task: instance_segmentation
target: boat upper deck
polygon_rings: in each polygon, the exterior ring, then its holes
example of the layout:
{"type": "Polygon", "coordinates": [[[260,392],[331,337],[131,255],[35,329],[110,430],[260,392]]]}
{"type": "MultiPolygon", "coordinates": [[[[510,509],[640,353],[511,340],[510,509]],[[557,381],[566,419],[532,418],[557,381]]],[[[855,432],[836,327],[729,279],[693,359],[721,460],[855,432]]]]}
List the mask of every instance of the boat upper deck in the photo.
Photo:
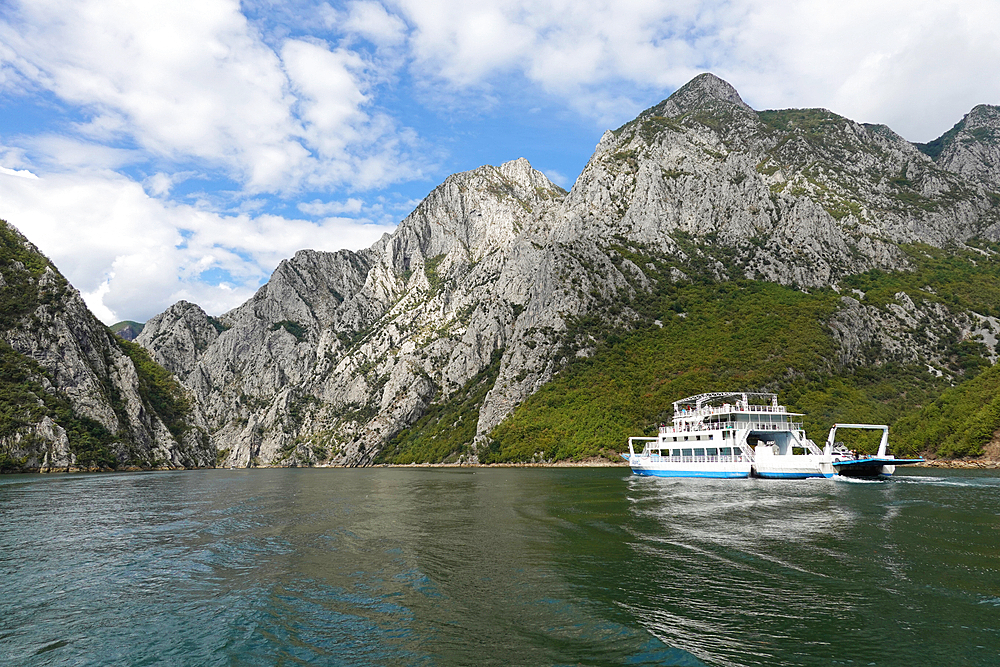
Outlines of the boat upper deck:
{"type": "Polygon", "coordinates": [[[660,434],[710,430],[746,429],[755,430],[802,430],[801,422],[792,421],[792,417],[798,417],[802,414],[788,412],[785,406],[778,404],[777,394],[741,392],[714,392],[694,396],[674,402],[673,425],[660,425],[660,434]]]}

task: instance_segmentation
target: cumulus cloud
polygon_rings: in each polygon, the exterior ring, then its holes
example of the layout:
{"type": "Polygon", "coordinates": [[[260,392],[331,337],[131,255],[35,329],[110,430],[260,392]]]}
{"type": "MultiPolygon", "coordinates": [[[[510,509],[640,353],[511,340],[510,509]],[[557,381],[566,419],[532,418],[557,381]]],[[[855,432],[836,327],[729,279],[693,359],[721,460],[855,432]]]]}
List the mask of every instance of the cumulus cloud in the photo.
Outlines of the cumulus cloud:
{"type": "MultiPolygon", "coordinates": [[[[277,52],[266,44],[241,11],[238,0],[177,0],[137,3],[111,3],[95,0],[66,3],[58,0],[21,1],[0,28],[2,70],[85,110],[92,119],[74,126],[77,133],[91,141],[133,141],[144,154],[169,162],[195,161],[223,169],[249,192],[290,192],[304,186],[356,186],[355,175],[366,188],[419,174],[420,158],[402,151],[395,124],[385,115],[373,114],[367,107],[365,62],[353,53],[327,47],[322,40],[285,40],[277,52]],[[367,165],[373,153],[381,153],[383,167],[374,175],[367,165]]],[[[100,147],[91,145],[96,156],[100,147]]]]}
{"type": "Polygon", "coordinates": [[[28,170],[17,170],[4,167],[0,166],[0,174],[18,177],[22,178],[37,179],[37,175],[28,170]]]}
{"type": "Polygon", "coordinates": [[[887,123],[912,140],[926,140],[946,129],[977,103],[1000,101],[1000,81],[992,70],[1000,58],[1000,41],[995,39],[995,26],[1000,24],[1000,5],[952,0],[889,0],[877,3],[848,0],[834,4],[821,0],[735,0],[728,2],[681,0],[667,4],[653,0],[554,0],[545,4],[526,0],[486,0],[472,4],[459,0],[394,0],[387,5],[410,27],[409,41],[415,74],[457,90],[489,85],[514,72],[547,94],[559,96],[580,112],[606,123],[622,122],[636,112],[638,100],[675,89],[701,71],[711,70],[732,81],[757,108],[823,106],[862,121],[887,123]]]}
{"type": "Polygon", "coordinates": [[[308,203],[300,203],[297,207],[300,211],[308,215],[315,216],[328,216],[336,214],[347,213],[356,214],[361,212],[364,203],[359,199],[353,198],[349,198],[348,200],[340,202],[336,201],[323,202],[318,199],[308,203]]]}
{"type": "MultiPolygon", "coordinates": [[[[387,11],[385,7],[377,2],[369,1],[348,2],[346,16],[340,26],[345,30],[359,35],[379,46],[395,46],[400,44],[405,40],[407,27],[400,17],[387,11]]],[[[336,20],[336,13],[328,14],[331,24],[336,20]]]]}

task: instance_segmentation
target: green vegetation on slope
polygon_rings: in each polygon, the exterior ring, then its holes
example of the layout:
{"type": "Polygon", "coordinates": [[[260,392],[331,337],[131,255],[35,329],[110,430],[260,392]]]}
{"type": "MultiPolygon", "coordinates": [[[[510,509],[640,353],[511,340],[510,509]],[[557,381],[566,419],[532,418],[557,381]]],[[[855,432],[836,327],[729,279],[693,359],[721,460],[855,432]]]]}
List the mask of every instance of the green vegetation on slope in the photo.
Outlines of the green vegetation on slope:
{"type": "Polygon", "coordinates": [[[127,340],[133,340],[141,333],[144,328],[145,324],[133,321],[125,320],[116,323],[108,327],[111,332],[127,340]]]}
{"type": "MultiPolygon", "coordinates": [[[[949,331],[928,331],[929,321],[917,322],[912,334],[927,336],[936,359],[915,363],[877,348],[863,349],[848,367],[840,367],[829,321],[842,306],[842,293],[861,298],[863,305],[886,309],[902,291],[918,304],[941,304],[952,310],[1000,316],[1000,246],[980,244],[981,251],[904,246],[914,270],[895,273],[872,271],[842,280],[840,294],[828,289],[806,292],[761,281],[716,282],[706,279],[673,283],[667,278],[675,267],[692,276],[706,275],[711,261],[688,236],[679,235],[686,259],[652,256],[641,248],[611,247],[608,256],[620,268],[626,258],[657,283],[653,289],[641,289],[635,275],[622,271],[633,283],[630,297],[623,291],[597,304],[590,314],[571,322],[558,356],[566,362],[562,370],[493,431],[490,446],[477,448],[482,462],[579,459],[595,456],[615,457],[631,435],[652,435],[658,423],[671,419],[671,402],[706,390],[774,391],[790,410],[803,413],[806,433],[820,444],[834,422],[890,423],[892,452],[903,455],[934,451],[944,456],[978,455],[1000,427],[1000,401],[993,398],[1000,383],[1000,370],[990,368],[985,342],[964,338],[956,325],[949,331]],[[613,324],[627,308],[636,314],[627,329],[613,324]],[[577,356],[576,351],[588,348],[589,357],[577,356]],[[928,371],[929,361],[942,373],[928,371]]],[[[455,460],[470,448],[479,407],[496,377],[491,370],[488,378],[477,378],[392,441],[379,460],[394,463],[455,460]]],[[[872,451],[878,441],[863,433],[844,431],[837,438],[862,451],[872,451]]]]}
{"type": "Polygon", "coordinates": [[[936,160],[947,146],[953,142],[960,131],[964,128],[966,119],[964,118],[938,138],[926,143],[918,143],[914,144],[919,150],[933,159],[936,160]]]}
{"type": "Polygon", "coordinates": [[[943,457],[978,455],[983,454],[984,446],[993,441],[1000,426],[1000,366],[994,366],[972,379],[945,391],[932,403],[901,418],[896,424],[892,433],[894,441],[901,442],[907,452],[933,451],[943,457]]]}
{"type": "Polygon", "coordinates": [[[456,461],[460,455],[469,453],[469,448],[475,436],[480,409],[487,393],[493,387],[499,372],[501,354],[497,350],[492,356],[490,364],[471,379],[459,390],[446,401],[433,404],[426,414],[411,427],[400,432],[385,446],[375,462],[402,464],[417,462],[439,463],[456,461]]]}
{"type": "Polygon", "coordinates": [[[0,263],[4,284],[0,289],[0,330],[8,330],[16,326],[20,319],[33,313],[39,304],[48,304],[57,302],[64,294],[68,284],[57,271],[52,285],[44,289],[38,286],[38,280],[51,265],[44,256],[29,249],[20,235],[4,221],[0,219],[0,263]]]}
{"type": "Polygon", "coordinates": [[[117,339],[118,345],[132,361],[136,369],[139,381],[139,394],[160,418],[174,437],[179,440],[190,427],[191,406],[189,400],[177,380],[161,366],[155,362],[144,348],[137,344],[126,340],[117,339]]]}
{"type": "MultiPolygon", "coordinates": [[[[302,342],[306,340],[307,331],[306,327],[296,322],[288,320],[283,320],[271,325],[270,330],[275,331],[280,328],[284,328],[289,333],[295,337],[298,342],[302,342]]],[[[213,318],[208,318],[220,333],[223,329],[219,329],[218,321],[213,318]]]]}
{"type": "MultiPolygon", "coordinates": [[[[656,325],[628,333],[608,335],[590,358],[576,359],[493,431],[490,452],[480,458],[494,462],[532,459],[579,459],[597,455],[610,457],[623,449],[629,435],[652,435],[658,423],[670,420],[672,401],[706,391],[743,390],[775,391],[790,409],[806,413],[805,426],[811,437],[821,439],[834,421],[891,421],[895,414],[939,391],[944,384],[921,368],[888,364],[876,370],[862,368],[852,373],[838,373],[830,362],[836,348],[826,323],[837,307],[837,295],[831,292],[810,295],[770,283],[732,282],[682,287],[662,303],[661,327],[656,325]],[[679,304],[685,316],[673,313],[679,304]]],[[[581,323],[591,336],[600,332],[600,322],[581,323]]]]}
{"type": "MultiPolygon", "coordinates": [[[[896,423],[902,415],[917,414],[923,428],[915,434],[904,419],[892,433],[893,452],[901,454],[940,450],[944,456],[976,455],[1000,425],[996,413],[984,408],[968,427],[933,424],[955,420],[955,416],[923,410],[955,382],[968,381],[989,366],[983,342],[962,339],[957,327],[935,345],[944,375],[928,372],[926,365],[894,360],[881,349],[862,350],[863,357],[845,369],[835,364],[836,345],[827,322],[840,306],[840,296],[829,290],[809,294],[773,284],[757,282],[699,282],[674,285],[662,278],[655,289],[599,308],[570,327],[567,340],[585,340],[589,335],[600,342],[589,359],[570,356],[564,369],[493,431],[489,451],[479,453],[483,461],[582,458],[621,451],[628,436],[654,433],[656,424],[669,419],[671,402],[707,390],[763,390],[776,392],[788,408],[805,414],[804,425],[811,438],[822,442],[832,422],[896,423]],[[614,313],[627,305],[639,313],[639,325],[631,331],[608,330],[614,313]],[[974,437],[941,438],[941,433],[973,433],[974,437]]],[[[1000,305],[1000,263],[993,254],[915,246],[905,248],[916,270],[897,273],[873,271],[844,280],[841,286],[865,292],[864,304],[885,307],[902,291],[916,302],[938,302],[950,308],[997,316],[1000,305]]],[[[669,275],[670,262],[618,247],[618,251],[638,266],[654,265],[650,277],[669,275]]],[[[842,439],[864,451],[875,445],[861,433],[843,432],[842,439]]],[[[971,402],[955,398],[956,413],[963,416],[971,402]]],[[[689,262],[683,267],[689,274],[701,272],[689,262]]],[[[988,388],[988,374],[978,381],[988,388]]],[[[988,253],[1000,250],[982,245],[988,253]]]]}
{"type": "MultiPolygon", "coordinates": [[[[19,432],[30,440],[29,429],[47,416],[66,431],[70,449],[76,458],[79,467],[116,468],[119,463],[110,446],[117,439],[96,421],[77,415],[65,397],[46,387],[54,386],[51,377],[33,360],[15,351],[4,341],[0,341],[0,438],[9,438],[19,432]]],[[[23,468],[28,462],[28,458],[15,456],[9,451],[0,452],[0,471],[9,472],[23,468]]]]}
{"type": "Polygon", "coordinates": [[[790,132],[799,131],[809,138],[815,140],[822,140],[826,134],[837,126],[846,123],[846,119],[825,109],[786,109],[784,110],[767,110],[758,112],[758,116],[765,126],[772,130],[783,132],[790,132]]]}

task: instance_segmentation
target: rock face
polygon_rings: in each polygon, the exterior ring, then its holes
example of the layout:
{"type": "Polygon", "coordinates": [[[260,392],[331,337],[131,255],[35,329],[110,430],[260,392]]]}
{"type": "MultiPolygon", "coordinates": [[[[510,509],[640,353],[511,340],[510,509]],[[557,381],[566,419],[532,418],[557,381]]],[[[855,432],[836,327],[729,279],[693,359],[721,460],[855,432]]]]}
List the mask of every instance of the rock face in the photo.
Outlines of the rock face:
{"type": "MultiPolygon", "coordinates": [[[[606,133],[569,194],[554,185],[522,159],[454,175],[433,191],[392,233],[361,253],[301,251],[278,267],[269,282],[248,302],[214,320],[193,304],[179,303],[148,322],[138,340],[196,396],[215,444],[231,464],[368,464],[389,438],[418,419],[432,403],[453,397],[472,377],[484,377],[490,388],[478,410],[477,439],[482,439],[523,400],[550,379],[567,353],[588,354],[588,341],[574,339],[572,321],[649,283],[650,266],[632,261],[637,256],[671,257],[675,280],[694,274],[720,279],[763,279],[806,288],[834,285],[845,276],[877,268],[896,271],[909,265],[900,244],[923,243],[938,247],[1000,236],[1000,197],[996,193],[998,174],[997,107],[977,107],[946,137],[925,146],[914,146],[883,126],[862,125],[822,109],[754,112],[728,83],[705,73],[621,128],[606,133]]],[[[857,359],[872,321],[882,323],[882,348],[906,347],[913,304],[899,303],[899,314],[877,312],[845,297],[841,314],[832,324],[842,342],[844,364],[857,359]]],[[[956,326],[972,332],[996,328],[967,313],[956,326]]],[[[952,315],[935,311],[916,315],[944,323],[952,315]]],[[[631,314],[623,308],[613,316],[627,325],[631,314]]]]}
{"type": "Polygon", "coordinates": [[[110,326],[110,330],[115,334],[124,340],[133,341],[137,338],[143,327],[143,324],[130,321],[123,321],[110,326]]]}
{"type": "Polygon", "coordinates": [[[0,357],[4,366],[0,386],[4,417],[0,421],[0,464],[4,469],[51,470],[84,467],[131,466],[144,467],[185,467],[215,465],[215,450],[180,388],[137,345],[121,342],[89,312],[80,295],[37,250],[9,224],[0,220],[0,357]]]}
{"type": "Polygon", "coordinates": [[[994,190],[1000,190],[1000,107],[986,105],[978,105],[948,132],[933,142],[919,146],[922,151],[934,158],[936,163],[946,170],[959,174],[976,183],[984,184],[994,190]]]}

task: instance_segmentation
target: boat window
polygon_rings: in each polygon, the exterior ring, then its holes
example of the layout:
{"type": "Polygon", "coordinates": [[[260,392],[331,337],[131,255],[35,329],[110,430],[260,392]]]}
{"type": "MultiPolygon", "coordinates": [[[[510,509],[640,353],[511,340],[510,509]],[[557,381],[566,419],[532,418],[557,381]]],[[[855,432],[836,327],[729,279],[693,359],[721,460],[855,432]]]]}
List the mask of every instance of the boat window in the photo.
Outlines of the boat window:
{"type": "Polygon", "coordinates": [[[732,454],[732,448],[728,447],[724,447],[726,448],[721,448],[721,455],[724,456],[731,456],[732,454]]]}
{"type": "Polygon", "coordinates": [[[697,456],[705,456],[705,449],[701,448],[699,448],[694,450],[694,455],[697,456]]]}
{"type": "Polygon", "coordinates": [[[692,450],[690,449],[685,449],[681,450],[683,456],[692,456],[692,450]]]}
{"type": "Polygon", "coordinates": [[[714,438],[714,434],[709,434],[708,437],[709,440],[713,440],[714,438]]]}
{"type": "Polygon", "coordinates": [[[708,456],[718,456],[718,448],[708,448],[707,451],[708,456]]]}
{"type": "Polygon", "coordinates": [[[675,456],[681,456],[681,450],[679,449],[673,449],[672,451],[672,455],[675,456]]]}
{"type": "Polygon", "coordinates": [[[684,441],[687,441],[688,440],[688,436],[684,436],[684,441]]]}

